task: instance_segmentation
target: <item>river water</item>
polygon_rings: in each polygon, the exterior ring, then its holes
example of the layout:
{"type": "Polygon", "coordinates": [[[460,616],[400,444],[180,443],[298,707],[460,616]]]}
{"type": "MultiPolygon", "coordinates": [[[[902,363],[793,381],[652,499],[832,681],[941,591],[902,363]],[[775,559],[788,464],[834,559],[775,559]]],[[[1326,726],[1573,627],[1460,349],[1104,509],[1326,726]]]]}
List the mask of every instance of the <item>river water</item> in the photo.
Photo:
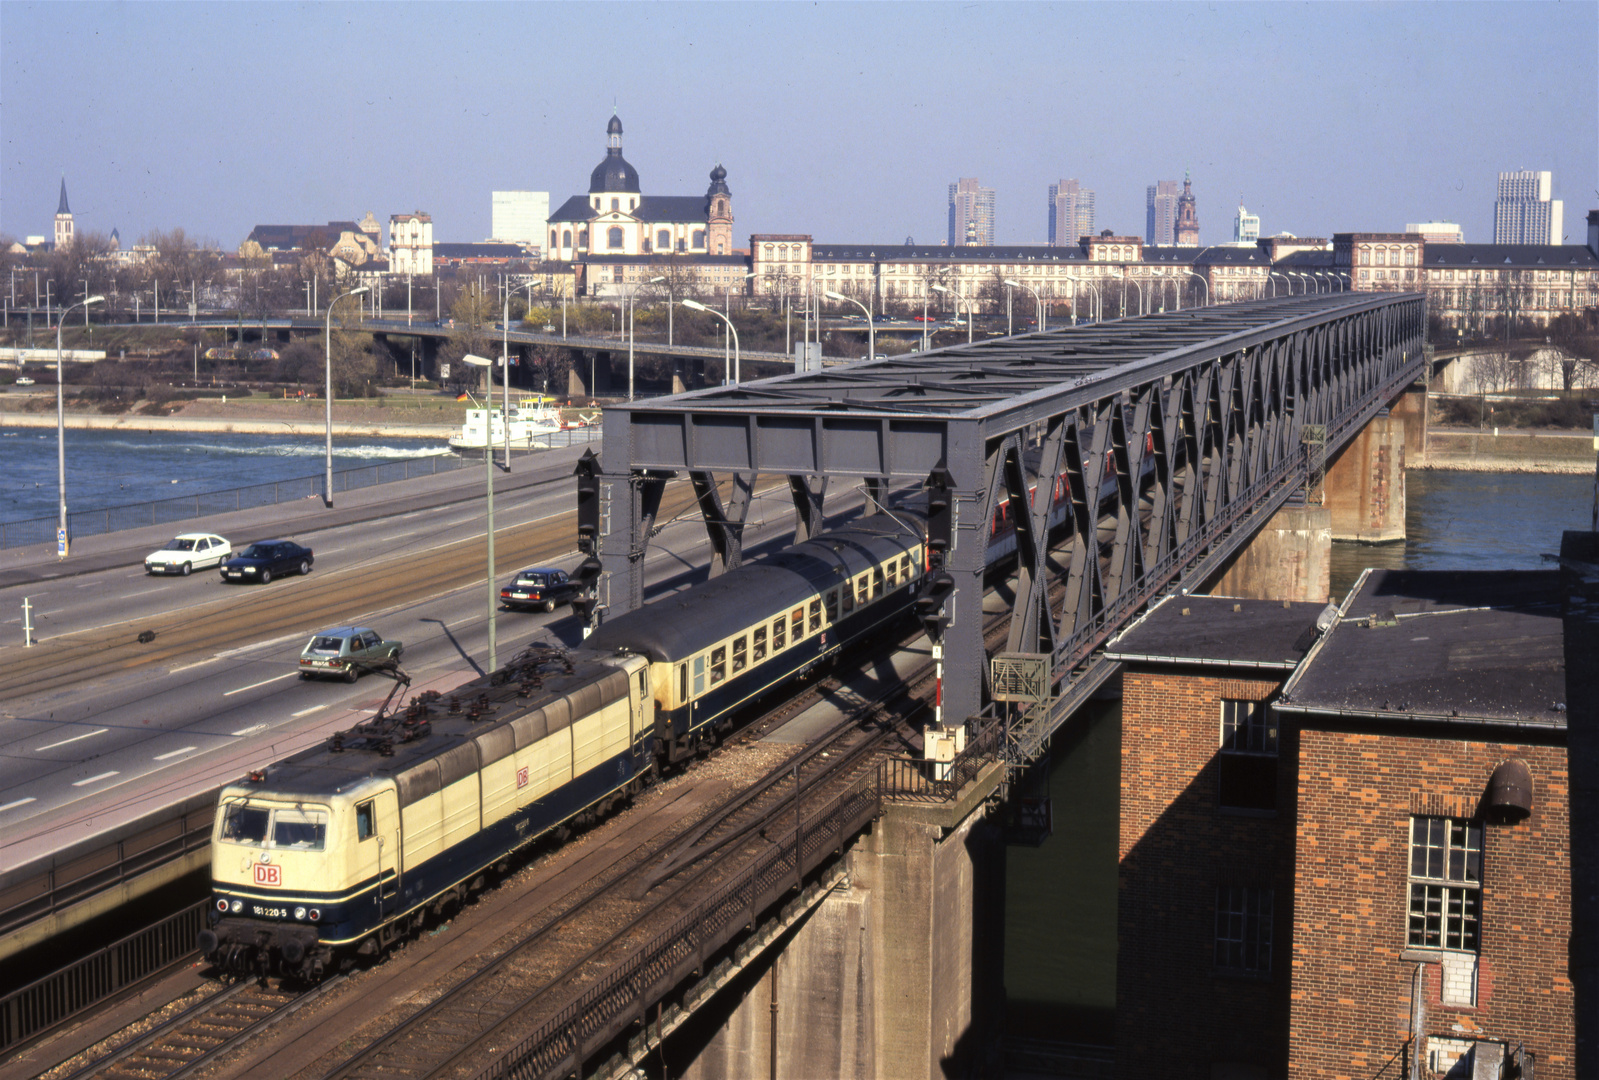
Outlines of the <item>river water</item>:
{"type": "MultiPolygon", "coordinates": [[[[1034,793],[1050,795],[1055,833],[1039,847],[1011,846],[1007,853],[1005,974],[1010,1032],[1021,1037],[1106,1044],[1114,1041],[1120,717],[1119,702],[1093,702],[1056,737],[1048,774],[1033,778],[1034,793]]],[[[1382,545],[1334,544],[1331,566],[1333,599],[1341,601],[1363,568],[1458,570],[1553,567],[1543,556],[1558,550],[1562,530],[1590,528],[1594,483],[1592,475],[1515,474],[1417,470],[1407,473],[1407,541],[1382,545]]]]}
{"type": "MultiPolygon", "coordinates": [[[[65,432],[66,491],[69,510],[78,512],[318,475],[324,467],[324,437],[204,432],[133,432],[69,429],[65,432]]],[[[53,429],[0,427],[0,521],[11,522],[54,516],[57,510],[57,436],[53,429]]],[[[334,437],[334,470],[448,452],[442,440],[339,436],[334,437]]]]}

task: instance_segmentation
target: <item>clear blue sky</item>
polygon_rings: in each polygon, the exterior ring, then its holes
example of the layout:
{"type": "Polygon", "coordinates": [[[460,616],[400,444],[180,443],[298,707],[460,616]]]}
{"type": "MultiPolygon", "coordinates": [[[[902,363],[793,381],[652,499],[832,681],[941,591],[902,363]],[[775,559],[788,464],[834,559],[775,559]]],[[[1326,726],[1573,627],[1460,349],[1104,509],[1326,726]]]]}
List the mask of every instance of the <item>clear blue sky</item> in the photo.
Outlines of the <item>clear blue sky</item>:
{"type": "Polygon", "coordinates": [[[948,183],[968,175],[997,190],[997,239],[1004,244],[1045,242],[1047,185],[1070,177],[1097,191],[1099,227],[1143,235],[1145,186],[1192,170],[1204,242],[1226,241],[1240,196],[1268,234],[1400,229],[1407,221],[1456,220],[1470,241],[1488,241],[1499,170],[1552,169],[1572,243],[1584,240],[1586,211],[1599,205],[1599,6],[1594,3],[818,4],[35,3],[7,0],[0,14],[1,233],[49,235],[63,173],[80,230],[119,231],[125,243],[174,226],[233,250],[256,223],[310,223],[427,210],[439,241],[487,238],[493,189],[549,190],[553,206],[586,189],[614,102],[626,126],[625,149],[646,194],[703,194],[716,161],[726,164],[740,247],[752,232],[808,232],[822,242],[944,242],[948,183]]]}

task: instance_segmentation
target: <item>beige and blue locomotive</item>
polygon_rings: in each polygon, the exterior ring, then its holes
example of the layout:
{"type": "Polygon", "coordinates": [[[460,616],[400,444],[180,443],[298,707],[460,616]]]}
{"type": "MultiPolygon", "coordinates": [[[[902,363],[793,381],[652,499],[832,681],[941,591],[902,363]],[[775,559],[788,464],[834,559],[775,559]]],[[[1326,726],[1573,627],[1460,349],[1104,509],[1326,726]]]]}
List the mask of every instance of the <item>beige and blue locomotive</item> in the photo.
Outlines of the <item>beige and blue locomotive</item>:
{"type": "Polygon", "coordinates": [[[646,662],[640,657],[569,656],[558,651],[528,651],[507,667],[464,686],[451,699],[415,700],[406,712],[368,722],[222,789],[212,846],[213,908],[198,945],[206,958],[227,969],[318,978],[337,954],[356,951],[373,953],[422,921],[429,908],[440,912],[481,885],[491,868],[534,837],[629,793],[652,766],[653,713],[646,662]]]}

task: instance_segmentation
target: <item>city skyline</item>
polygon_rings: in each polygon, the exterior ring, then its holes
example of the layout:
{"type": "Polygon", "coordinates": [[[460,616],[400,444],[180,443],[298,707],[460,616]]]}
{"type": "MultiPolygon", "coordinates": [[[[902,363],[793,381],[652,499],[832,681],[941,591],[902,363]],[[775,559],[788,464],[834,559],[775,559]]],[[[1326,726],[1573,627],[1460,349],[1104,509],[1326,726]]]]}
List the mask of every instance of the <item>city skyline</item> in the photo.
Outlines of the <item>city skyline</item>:
{"type": "Polygon", "coordinates": [[[1500,171],[1549,170],[1570,223],[1598,201],[1599,102],[1569,88],[1599,83],[1599,14],[1592,5],[1073,5],[918,6],[915,20],[900,5],[608,5],[609,31],[620,45],[651,43],[597,91],[581,60],[543,60],[520,75],[490,75],[520,19],[554,40],[589,30],[590,9],[573,6],[14,4],[0,29],[0,90],[6,102],[0,233],[49,236],[64,176],[79,232],[119,232],[126,246],[150,231],[178,228],[232,251],[256,225],[428,212],[441,242],[488,238],[494,191],[574,191],[603,151],[600,133],[613,108],[623,117],[646,194],[697,190],[719,160],[738,196],[734,236],[741,247],[750,233],[804,231],[833,242],[935,242],[945,236],[950,178],[979,175],[1009,210],[996,220],[996,244],[1045,244],[1048,223],[1036,196],[1064,174],[1097,192],[1097,227],[1142,236],[1149,179],[1191,168],[1205,243],[1226,242],[1228,207],[1242,190],[1269,232],[1395,231],[1414,220],[1490,221],[1500,171]],[[954,39],[989,72],[978,92],[937,89],[926,60],[954,39]],[[429,63],[402,78],[348,59],[375,35],[394,46],[424,45],[429,63]],[[1089,67],[1064,60],[1050,45],[1069,26],[1073,37],[1115,43],[1089,67]],[[1022,119],[1024,101],[1073,99],[1072,124],[1022,119]],[[256,66],[238,54],[241,40],[274,63],[256,66]],[[836,197],[839,174],[852,175],[851,199],[836,197]],[[787,64],[769,56],[770,41],[784,40],[787,64]],[[1148,35],[1153,20],[1174,32],[1148,35]]]}

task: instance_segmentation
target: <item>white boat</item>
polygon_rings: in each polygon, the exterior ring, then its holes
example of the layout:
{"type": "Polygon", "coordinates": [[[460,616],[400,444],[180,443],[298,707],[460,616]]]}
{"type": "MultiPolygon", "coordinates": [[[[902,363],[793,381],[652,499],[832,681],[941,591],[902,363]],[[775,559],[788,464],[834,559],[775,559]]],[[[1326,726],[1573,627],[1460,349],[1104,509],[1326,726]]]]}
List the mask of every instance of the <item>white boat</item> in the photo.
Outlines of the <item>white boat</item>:
{"type": "MultiPolygon", "coordinates": [[[[536,439],[561,430],[562,422],[559,408],[547,399],[534,398],[512,402],[509,411],[509,441],[512,448],[529,449],[534,447],[536,439]]],[[[507,429],[504,407],[467,409],[462,427],[449,441],[450,448],[458,450],[482,450],[487,444],[505,446],[507,429]]]]}

